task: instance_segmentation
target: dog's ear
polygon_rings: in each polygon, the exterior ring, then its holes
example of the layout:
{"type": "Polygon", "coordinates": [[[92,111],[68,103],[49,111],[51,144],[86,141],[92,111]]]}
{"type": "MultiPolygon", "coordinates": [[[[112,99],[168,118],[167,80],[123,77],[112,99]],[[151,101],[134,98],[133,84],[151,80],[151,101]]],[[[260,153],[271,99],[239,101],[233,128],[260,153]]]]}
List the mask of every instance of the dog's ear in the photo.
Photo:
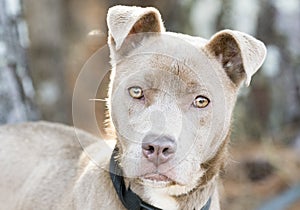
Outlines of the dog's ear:
{"type": "Polygon", "coordinates": [[[146,7],[146,8],[131,6],[122,6],[118,5],[118,6],[111,7],[108,11],[107,17],[107,21],[109,32],[108,43],[115,46],[115,50],[119,50],[128,35],[144,32],[161,32],[165,30],[161,18],[160,14],[158,10],[152,7],[146,7]]]}
{"type": "Polygon", "coordinates": [[[209,53],[219,60],[230,79],[238,86],[245,80],[247,87],[250,83],[252,75],[259,69],[263,62],[265,58],[266,54],[266,48],[264,44],[260,41],[251,36],[241,32],[229,30],[223,30],[214,35],[205,47],[208,52],[209,53]]]}

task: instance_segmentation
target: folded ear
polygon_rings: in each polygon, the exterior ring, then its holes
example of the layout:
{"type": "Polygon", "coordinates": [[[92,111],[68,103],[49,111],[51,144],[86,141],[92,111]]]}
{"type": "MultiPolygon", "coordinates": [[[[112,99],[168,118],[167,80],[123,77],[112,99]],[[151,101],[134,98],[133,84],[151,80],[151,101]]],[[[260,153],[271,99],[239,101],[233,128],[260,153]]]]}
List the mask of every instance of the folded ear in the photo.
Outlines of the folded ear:
{"type": "Polygon", "coordinates": [[[118,5],[118,6],[111,7],[108,11],[107,17],[107,21],[109,32],[109,37],[108,41],[110,45],[115,45],[115,49],[119,50],[128,35],[144,32],[161,32],[165,30],[161,18],[160,14],[158,10],[152,7],[148,7],[144,8],[132,6],[122,6],[118,5]]]}
{"type": "Polygon", "coordinates": [[[245,80],[247,87],[250,83],[252,75],[259,69],[263,62],[265,58],[266,54],[266,48],[264,44],[260,41],[251,36],[241,32],[229,30],[223,30],[213,36],[209,42],[205,47],[207,51],[218,59],[221,63],[224,69],[229,77],[235,85],[239,86],[241,82],[245,80]]]}

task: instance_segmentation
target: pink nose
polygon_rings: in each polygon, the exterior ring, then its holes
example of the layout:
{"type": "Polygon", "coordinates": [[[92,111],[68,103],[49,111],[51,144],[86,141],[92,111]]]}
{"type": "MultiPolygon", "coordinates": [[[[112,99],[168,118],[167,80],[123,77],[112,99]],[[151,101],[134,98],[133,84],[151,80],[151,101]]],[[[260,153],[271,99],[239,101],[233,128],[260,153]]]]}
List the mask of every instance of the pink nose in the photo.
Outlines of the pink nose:
{"type": "Polygon", "coordinates": [[[143,141],[142,148],[143,154],[147,159],[149,161],[153,163],[157,166],[158,166],[170,160],[174,155],[176,151],[176,146],[175,142],[172,138],[165,136],[160,136],[156,138],[152,135],[150,136],[146,136],[143,141]],[[154,141],[150,142],[148,142],[152,140],[150,139],[154,139],[154,141]]]}

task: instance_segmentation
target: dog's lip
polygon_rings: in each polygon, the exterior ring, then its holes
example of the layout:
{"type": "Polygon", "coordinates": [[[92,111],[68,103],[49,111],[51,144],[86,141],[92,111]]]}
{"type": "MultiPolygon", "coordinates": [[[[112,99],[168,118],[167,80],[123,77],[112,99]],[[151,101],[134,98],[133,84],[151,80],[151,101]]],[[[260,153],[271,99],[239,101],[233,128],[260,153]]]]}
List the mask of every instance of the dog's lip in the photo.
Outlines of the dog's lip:
{"type": "Polygon", "coordinates": [[[184,186],[185,184],[173,178],[174,177],[173,174],[154,172],[150,172],[152,173],[147,173],[143,175],[139,176],[139,179],[143,185],[145,185],[153,187],[166,187],[174,185],[184,186]]]}
{"type": "Polygon", "coordinates": [[[157,173],[150,173],[143,175],[141,178],[143,179],[150,180],[158,182],[170,182],[174,181],[167,176],[163,174],[157,173]]]}

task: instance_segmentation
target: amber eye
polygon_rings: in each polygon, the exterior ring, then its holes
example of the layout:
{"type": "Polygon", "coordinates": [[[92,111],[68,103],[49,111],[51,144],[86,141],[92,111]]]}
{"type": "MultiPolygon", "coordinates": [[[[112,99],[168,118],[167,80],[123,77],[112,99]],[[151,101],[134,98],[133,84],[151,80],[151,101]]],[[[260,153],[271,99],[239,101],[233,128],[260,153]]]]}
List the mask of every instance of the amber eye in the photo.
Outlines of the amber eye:
{"type": "Polygon", "coordinates": [[[194,100],[192,104],[195,108],[203,108],[207,107],[210,102],[209,99],[203,96],[197,96],[194,100]]]}
{"type": "Polygon", "coordinates": [[[135,99],[139,99],[143,98],[144,94],[143,96],[143,92],[142,88],[141,88],[137,86],[133,86],[135,87],[130,87],[128,90],[131,97],[135,99]]]}

